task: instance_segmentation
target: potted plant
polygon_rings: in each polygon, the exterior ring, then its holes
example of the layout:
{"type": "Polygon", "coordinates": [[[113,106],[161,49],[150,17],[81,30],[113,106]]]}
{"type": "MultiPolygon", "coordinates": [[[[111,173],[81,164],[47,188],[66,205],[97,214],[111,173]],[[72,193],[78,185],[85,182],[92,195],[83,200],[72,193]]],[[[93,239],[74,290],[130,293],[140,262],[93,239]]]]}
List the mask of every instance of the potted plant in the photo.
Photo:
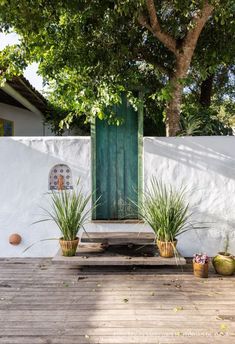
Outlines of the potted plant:
{"type": "Polygon", "coordinates": [[[209,257],[205,254],[195,254],[193,258],[193,266],[194,276],[202,278],[207,278],[208,276],[208,275],[209,257]]]}
{"type": "Polygon", "coordinates": [[[177,237],[191,229],[194,226],[188,221],[191,215],[188,211],[189,205],[185,199],[186,190],[182,187],[178,190],[174,190],[172,186],[165,186],[162,182],[158,182],[156,178],[152,178],[150,182],[150,186],[143,195],[143,199],[138,206],[140,217],[147,223],[148,223],[155,233],[156,237],[156,242],[160,252],[160,256],[169,258],[174,256],[176,253],[177,237]]]}
{"type": "Polygon", "coordinates": [[[227,276],[232,275],[234,274],[235,270],[235,258],[232,254],[228,252],[229,244],[229,236],[227,233],[225,241],[225,248],[223,252],[220,252],[213,258],[212,263],[216,272],[221,275],[227,276]]]}
{"type": "MultiPolygon", "coordinates": [[[[79,241],[78,234],[81,229],[84,229],[84,226],[87,221],[89,216],[96,204],[92,207],[89,207],[88,205],[92,195],[84,196],[82,192],[82,189],[78,187],[80,181],[78,179],[77,188],[72,190],[68,190],[64,189],[59,191],[51,191],[51,201],[49,210],[43,208],[46,218],[35,222],[36,223],[47,221],[51,221],[55,222],[61,233],[59,240],[63,256],[74,256],[76,252],[79,241]]],[[[54,239],[44,239],[40,241],[52,240],[56,240],[54,239]]],[[[32,247],[35,243],[24,250],[25,251],[32,247]]]]}

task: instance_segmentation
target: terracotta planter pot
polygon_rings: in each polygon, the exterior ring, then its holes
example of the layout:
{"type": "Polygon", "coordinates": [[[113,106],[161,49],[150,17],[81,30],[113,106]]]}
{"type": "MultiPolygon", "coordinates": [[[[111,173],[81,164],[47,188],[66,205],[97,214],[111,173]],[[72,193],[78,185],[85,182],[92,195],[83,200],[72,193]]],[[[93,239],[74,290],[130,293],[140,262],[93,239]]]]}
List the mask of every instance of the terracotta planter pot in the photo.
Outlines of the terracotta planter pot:
{"type": "Polygon", "coordinates": [[[228,276],[233,275],[235,271],[235,259],[231,254],[223,252],[219,252],[219,254],[213,258],[212,262],[216,272],[221,275],[228,276]]]}
{"type": "Polygon", "coordinates": [[[71,241],[67,241],[62,238],[59,240],[63,256],[75,256],[77,248],[79,241],[79,240],[77,237],[76,239],[71,241]]]}
{"type": "Polygon", "coordinates": [[[202,264],[193,262],[194,277],[195,276],[201,278],[208,278],[208,268],[209,264],[208,263],[202,264]]]}
{"type": "Polygon", "coordinates": [[[159,249],[160,255],[161,257],[170,258],[174,256],[176,251],[177,240],[176,240],[172,242],[166,242],[158,240],[157,241],[157,245],[159,249]]]}

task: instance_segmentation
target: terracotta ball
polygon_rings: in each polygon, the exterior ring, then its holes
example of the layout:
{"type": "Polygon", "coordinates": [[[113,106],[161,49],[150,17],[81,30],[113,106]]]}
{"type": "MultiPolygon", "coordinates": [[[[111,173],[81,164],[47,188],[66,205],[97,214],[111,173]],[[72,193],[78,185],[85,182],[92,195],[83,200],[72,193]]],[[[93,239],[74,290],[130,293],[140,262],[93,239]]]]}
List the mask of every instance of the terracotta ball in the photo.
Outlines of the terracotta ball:
{"type": "Polygon", "coordinates": [[[9,243],[12,245],[19,245],[22,239],[20,235],[16,233],[12,234],[11,234],[9,238],[9,243]]]}

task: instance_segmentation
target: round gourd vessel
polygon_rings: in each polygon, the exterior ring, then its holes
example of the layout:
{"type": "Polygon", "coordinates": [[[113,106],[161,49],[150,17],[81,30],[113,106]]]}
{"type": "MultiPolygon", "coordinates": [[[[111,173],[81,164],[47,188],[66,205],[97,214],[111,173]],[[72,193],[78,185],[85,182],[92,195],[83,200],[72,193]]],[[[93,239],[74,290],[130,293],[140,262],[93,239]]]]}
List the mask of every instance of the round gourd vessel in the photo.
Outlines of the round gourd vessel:
{"type": "Polygon", "coordinates": [[[213,267],[214,265],[215,270],[218,274],[226,276],[233,275],[235,271],[235,260],[233,256],[231,254],[223,252],[219,252],[219,254],[214,257],[212,261],[213,267]]]}
{"type": "Polygon", "coordinates": [[[11,234],[9,238],[9,242],[10,244],[15,246],[20,244],[22,240],[21,236],[17,233],[12,233],[14,234],[11,234]]]}

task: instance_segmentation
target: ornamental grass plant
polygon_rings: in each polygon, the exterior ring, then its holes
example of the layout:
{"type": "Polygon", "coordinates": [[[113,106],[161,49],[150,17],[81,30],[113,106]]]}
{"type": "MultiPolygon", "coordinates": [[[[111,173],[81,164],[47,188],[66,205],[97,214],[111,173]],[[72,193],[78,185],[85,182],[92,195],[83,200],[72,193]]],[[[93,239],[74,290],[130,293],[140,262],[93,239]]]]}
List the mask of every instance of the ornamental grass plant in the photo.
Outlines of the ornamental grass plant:
{"type": "Polygon", "coordinates": [[[79,188],[79,180],[76,189],[70,190],[52,191],[51,195],[50,210],[44,209],[45,214],[49,217],[37,222],[50,221],[54,221],[58,227],[61,233],[63,240],[68,241],[76,240],[79,230],[83,228],[88,219],[93,207],[86,208],[91,199],[91,195],[85,196],[84,195],[81,188],[79,188]]]}
{"type": "MultiPolygon", "coordinates": [[[[51,221],[55,222],[61,233],[61,238],[50,238],[39,240],[40,242],[50,240],[59,240],[63,256],[74,256],[79,242],[78,233],[82,228],[85,231],[84,225],[89,221],[90,216],[89,216],[98,203],[98,201],[90,207],[89,203],[91,199],[91,195],[85,196],[82,191],[81,186],[79,188],[80,178],[77,183],[77,187],[72,190],[53,190],[50,194],[51,196],[49,210],[42,208],[46,216],[47,217],[38,221],[34,222],[34,224],[47,221],[51,221]]],[[[22,252],[25,252],[37,243],[33,243],[22,252]]]]}
{"type": "Polygon", "coordinates": [[[147,223],[151,226],[156,235],[156,239],[165,242],[173,242],[180,235],[186,232],[192,228],[192,225],[189,220],[192,214],[189,213],[189,204],[186,200],[186,190],[183,186],[176,190],[170,185],[166,185],[162,182],[153,177],[150,182],[149,186],[144,193],[142,201],[138,206],[139,212],[139,216],[147,223]]]}

